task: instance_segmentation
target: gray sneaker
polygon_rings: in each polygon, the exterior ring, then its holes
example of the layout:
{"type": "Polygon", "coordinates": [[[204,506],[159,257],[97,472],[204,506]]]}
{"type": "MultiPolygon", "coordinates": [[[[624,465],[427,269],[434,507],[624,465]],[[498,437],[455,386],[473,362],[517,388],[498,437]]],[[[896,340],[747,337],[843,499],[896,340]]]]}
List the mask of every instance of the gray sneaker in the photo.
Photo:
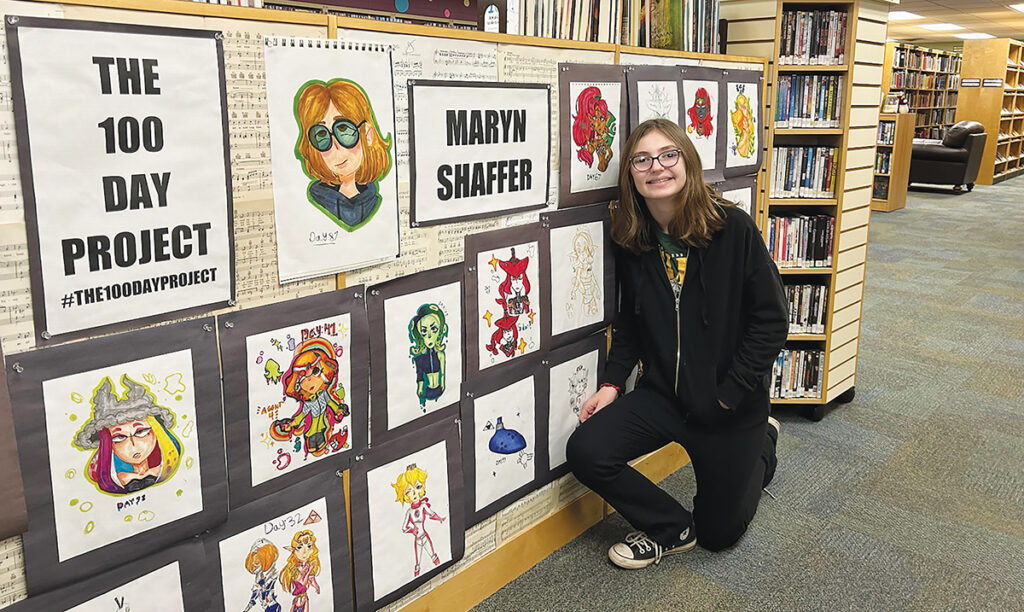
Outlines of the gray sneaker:
{"type": "Polygon", "coordinates": [[[650,538],[642,531],[632,532],[625,537],[624,541],[613,545],[608,552],[609,559],[617,566],[626,569],[641,569],[660,562],[663,556],[677,554],[691,550],[696,544],[695,533],[691,526],[682,532],[676,542],[669,546],[663,546],[650,538]]]}

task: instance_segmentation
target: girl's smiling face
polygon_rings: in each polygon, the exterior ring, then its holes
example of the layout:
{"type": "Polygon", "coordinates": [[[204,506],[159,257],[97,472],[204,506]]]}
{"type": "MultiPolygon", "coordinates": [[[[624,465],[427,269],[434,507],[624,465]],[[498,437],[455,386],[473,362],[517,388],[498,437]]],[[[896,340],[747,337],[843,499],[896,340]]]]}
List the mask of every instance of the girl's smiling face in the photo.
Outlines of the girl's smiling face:
{"type": "Polygon", "coordinates": [[[645,135],[637,142],[635,150],[630,155],[630,172],[637,190],[646,200],[670,198],[680,194],[686,182],[685,170],[686,166],[681,154],[673,166],[667,168],[662,165],[662,159],[653,160],[651,168],[645,171],[640,171],[635,168],[632,163],[638,156],[653,157],[667,151],[678,150],[679,146],[660,131],[654,130],[645,135]]]}

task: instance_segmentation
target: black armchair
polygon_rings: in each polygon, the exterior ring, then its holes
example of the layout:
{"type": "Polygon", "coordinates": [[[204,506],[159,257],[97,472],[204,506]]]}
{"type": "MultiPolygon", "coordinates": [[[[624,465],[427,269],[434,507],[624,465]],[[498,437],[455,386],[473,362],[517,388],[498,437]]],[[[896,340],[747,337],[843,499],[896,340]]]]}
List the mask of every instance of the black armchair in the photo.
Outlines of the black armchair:
{"type": "Polygon", "coordinates": [[[950,127],[943,139],[939,140],[914,138],[908,183],[952,184],[954,193],[962,193],[962,186],[966,185],[968,191],[972,190],[978,174],[987,136],[983,125],[975,121],[961,121],[950,127]]]}

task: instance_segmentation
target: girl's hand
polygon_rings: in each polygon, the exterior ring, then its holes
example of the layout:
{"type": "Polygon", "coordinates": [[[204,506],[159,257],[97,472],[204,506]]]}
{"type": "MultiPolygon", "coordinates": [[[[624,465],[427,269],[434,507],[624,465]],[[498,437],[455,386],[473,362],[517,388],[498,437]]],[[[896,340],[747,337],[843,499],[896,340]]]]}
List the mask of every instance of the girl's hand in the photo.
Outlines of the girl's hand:
{"type": "Polygon", "coordinates": [[[614,401],[618,398],[618,392],[614,387],[602,387],[582,404],[579,417],[580,423],[584,422],[606,406],[614,401]]]}

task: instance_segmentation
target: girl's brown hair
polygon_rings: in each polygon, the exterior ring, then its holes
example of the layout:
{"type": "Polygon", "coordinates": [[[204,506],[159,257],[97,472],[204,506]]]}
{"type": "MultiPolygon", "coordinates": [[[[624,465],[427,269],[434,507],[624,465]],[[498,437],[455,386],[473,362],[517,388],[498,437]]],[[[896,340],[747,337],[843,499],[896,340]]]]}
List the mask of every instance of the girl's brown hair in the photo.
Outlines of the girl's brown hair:
{"type": "Polygon", "coordinates": [[[652,249],[656,244],[650,229],[649,212],[633,181],[630,160],[635,153],[638,141],[651,132],[660,132],[681,149],[681,161],[685,169],[685,184],[679,195],[679,205],[667,227],[669,235],[690,246],[701,247],[707,246],[713,233],[724,226],[724,214],[718,207],[731,205],[704,182],[702,164],[696,149],[682,128],[670,120],[658,118],[643,122],[631,132],[624,146],[625,156],[620,165],[620,199],[611,209],[611,237],[619,245],[635,253],[652,249]]]}
{"type": "Polygon", "coordinates": [[[300,90],[295,102],[295,115],[301,128],[295,151],[297,157],[301,160],[308,175],[329,184],[338,184],[338,179],[324,162],[319,151],[314,148],[307,137],[309,129],[321,121],[332,103],[344,118],[363,125],[359,128],[363,160],[355,176],[356,183],[363,185],[380,180],[389,172],[391,161],[388,152],[392,145],[391,134],[385,139],[381,135],[372,109],[365,93],[359,85],[344,79],[335,79],[326,83],[316,80],[306,83],[300,90]]]}

